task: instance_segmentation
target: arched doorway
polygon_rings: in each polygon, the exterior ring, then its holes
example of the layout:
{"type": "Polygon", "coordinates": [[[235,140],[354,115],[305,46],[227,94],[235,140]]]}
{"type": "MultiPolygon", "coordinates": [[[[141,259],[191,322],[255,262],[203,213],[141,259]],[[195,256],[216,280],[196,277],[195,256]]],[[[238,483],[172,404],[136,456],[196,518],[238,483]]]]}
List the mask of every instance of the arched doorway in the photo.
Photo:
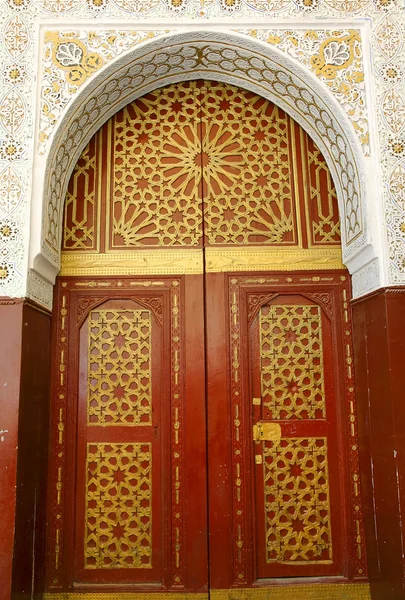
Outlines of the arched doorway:
{"type": "MultiPolygon", "coordinates": [[[[120,591],[198,593],[224,594],[219,590],[263,588],[287,578],[323,579],[331,583],[324,598],[331,598],[333,583],[366,580],[355,428],[350,418],[354,410],[352,381],[348,274],[342,266],[336,193],[322,154],[300,127],[278,107],[255,94],[221,83],[187,82],[153,92],[122,109],[97,133],[83,153],[72,176],[66,203],[61,277],[58,284],[55,347],[58,363],[54,380],[53,439],[51,467],[49,592],[120,591]]],[[[354,585],[353,593],[368,593],[361,585],[354,585]]]]}

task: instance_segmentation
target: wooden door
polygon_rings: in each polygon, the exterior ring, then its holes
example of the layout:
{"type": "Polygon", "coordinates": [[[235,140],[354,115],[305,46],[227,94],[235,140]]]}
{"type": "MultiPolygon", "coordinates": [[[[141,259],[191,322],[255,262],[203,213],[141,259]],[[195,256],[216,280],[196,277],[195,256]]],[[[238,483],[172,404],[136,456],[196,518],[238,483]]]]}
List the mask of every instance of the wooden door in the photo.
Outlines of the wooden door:
{"type": "Polygon", "coordinates": [[[106,591],[189,590],[201,592],[206,598],[208,561],[207,556],[206,504],[198,501],[206,496],[205,401],[202,292],[202,277],[111,278],[59,278],[55,300],[58,317],[54,329],[54,367],[50,475],[53,485],[50,489],[48,556],[48,589],[51,596],[59,591],[106,591]],[[186,314],[193,323],[193,327],[186,327],[186,314]]]}
{"type": "Polygon", "coordinates": [[[211,585],[214,597],[221,597],[219,590],[237,587],[267,586],[283,578],[304,578],[311,582],[318,577],[330,577],[329,581],[364,580],[364,543],[361,533],[361,501],[359,488],[350,337],[350,317],[347,308],[348,282],[346,273],[257,273],[207,274],[207,311],[226,316],[207,319],[208,419],[209,465],[209,513],[211,585]]]}
{"type": "Polygon", "coordinates": [[[342,268],[336,192],[323,156],[301,128],[282,110],[255,94],[218,82],[187,82],[156,91],[127,106],[108,121],[86,147],[71,178],[66,203],[61,276],[56,293],[55,348],[50,472],[48,592],[122,591],[201,594],[201,600],[222,590],[267,586],[283,578],[335,577],[338,582],[365,578],[365,563],[358,474],[347,272],[342,268]]]}

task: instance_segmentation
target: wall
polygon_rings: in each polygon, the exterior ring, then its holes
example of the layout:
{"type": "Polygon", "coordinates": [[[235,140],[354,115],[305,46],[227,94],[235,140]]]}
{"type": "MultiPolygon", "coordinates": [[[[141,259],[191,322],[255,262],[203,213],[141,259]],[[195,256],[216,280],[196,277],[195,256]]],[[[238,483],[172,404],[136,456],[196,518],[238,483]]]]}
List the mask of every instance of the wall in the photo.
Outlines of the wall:
{"type": "Polygon", "coordinates": [[[21,336],[23,305],[21,301],[9,300],[0,301],[0,339],[6,341],[0,345],[0,512],[1,516],[0,523],[0,600],[6,600],[10,599],[11,583],[12,556],[14,537],[16,469],[17,448],[18,444],[17,432],[19,405],[20,382],[21,336]]]}
{"type": "Polygon", "coordinates": [[[16,493],[15,538],[13,557],[13,577],[12,596],[14,600],[38,597],[43,590],[45,561],[46,493],[49,408],[50,358],[50,315],[33,304],[25,304],[23,308],[21,370],[21,382],[18,427],[18,451],[16,493]]]}
{"type": "Polygon", "coordinates": [[[374,600],[401,600],[405,594],[404,566],[403,561],[404,552],[405,482],[405,414],[403,384],[403,359],[405,352],[405,289],[389,288],[353,303],[355,373],[361,467],[369,573],[374,600]]]}

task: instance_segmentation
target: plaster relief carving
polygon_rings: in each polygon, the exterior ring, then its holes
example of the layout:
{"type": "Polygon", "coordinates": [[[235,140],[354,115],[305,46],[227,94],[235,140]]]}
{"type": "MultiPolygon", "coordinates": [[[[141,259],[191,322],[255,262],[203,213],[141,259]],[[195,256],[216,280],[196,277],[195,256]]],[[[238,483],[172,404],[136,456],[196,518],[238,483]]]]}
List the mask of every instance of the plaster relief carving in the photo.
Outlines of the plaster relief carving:
{"type": "Polygon", "coordinates": [[[44,239],[43,252],[58,266],[60,241],[61,207],[69,176],[77,158],[77,153],[106,118],[137,97],[168,82],[201,77],[229,82],[259,93],[279,105],[303,125],[322,150],[334,177],[340,204],[344,256],[349,257],[366,243],[362,201],[362,177],[357,144],[349,126],[344,124],[344,119],[337,118],[336,107],[333,108],[327,93],[311,79],[304,80],[301,69],[290,60],[269,47],[267,52],[253,41],[247,42],[241,49],[238,35],[200,33],[197,37],[192,33],[170,37],[166,40],[151,42],[147,51],[127,55],[103,70],[86,89],[87,93],[80,103],[80,108],[73,103],[68,117],[58,131],[49,154],[45,185],[46,194],[43,225],[44,239]],[[58,135],[63,129],[63,139],[58,135]]]}

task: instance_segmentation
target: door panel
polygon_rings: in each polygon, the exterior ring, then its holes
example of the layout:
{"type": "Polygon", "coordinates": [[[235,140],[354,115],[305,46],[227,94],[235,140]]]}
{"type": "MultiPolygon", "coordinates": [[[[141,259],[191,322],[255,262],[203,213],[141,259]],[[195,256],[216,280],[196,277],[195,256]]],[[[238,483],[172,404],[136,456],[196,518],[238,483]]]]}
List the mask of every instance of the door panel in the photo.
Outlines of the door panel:
{"type": "Polygon", "coordinates": [[[110,300],[91,310],[80,330],[78,421],[77,482],[75,532],[76,581],[102,582],[106,580],[119,582],[132,581],[162,582],[162,512],[169,507],[161,507],[162,491],[168,487],[163,480],[163,473],[168,472],[168,463],[162,465],[163,451],[167,445],[167,431],[162,430],[162,422],[168,422],[168,414],[162,416],[162,408],[168,407],[170,399],[165,391],[164,383],[169,374],[163,367],[163,325],[156,313],[142,304],[142,297],[131,300],[110,300]]]}
{"type": "Polygon", "coordinates": [[[207,587],[207,556],[206,505],[195,500],[206,497],[206,465],[204,347],[200,342],[204,337],[202,276],[139,278],[59,278],[56,305],[59,316],[55,329],[55,357],[53,389],[53,435],[50,465],[50,501],[48,590],[103,591],[106,585],[117,586],[123,591],[138,589],[204,592],[207,587]],[[192,319],[195,327],[185,327],[192,319]]]}
{"type": "Polygon", "coordinates": [[[350,323],[346,300],[349,294],[347,276],[341,273],[210,273],[206,274],[209,480],[210,573],[212,589],[269,585],[275,579],[290,577],[316,578],[322,576],[348,580],[365,572],[364,542],[359,519],[360,501],[355,422],[353,418],[353,372],[351,368],[350,323]],[[226,319],[208,317],[214,309],[218,312],[225,310],[226,319]]]}
{"type": "Polygon", "coordinates": [[[329,319],[321,307],[306,297],[296,294],[282,294],[261,305],[250,327],[250,369],[252,386],[253,439],[254,445],[257,554],[257,574],[259,578],[293,575],[312,576],[337,574],[341,573],[339,532],[342,528],[339,515],[340,491],[336,452],[333,447],[336,436],[336,398],[334,382],[331,327],[329,319]]]}

